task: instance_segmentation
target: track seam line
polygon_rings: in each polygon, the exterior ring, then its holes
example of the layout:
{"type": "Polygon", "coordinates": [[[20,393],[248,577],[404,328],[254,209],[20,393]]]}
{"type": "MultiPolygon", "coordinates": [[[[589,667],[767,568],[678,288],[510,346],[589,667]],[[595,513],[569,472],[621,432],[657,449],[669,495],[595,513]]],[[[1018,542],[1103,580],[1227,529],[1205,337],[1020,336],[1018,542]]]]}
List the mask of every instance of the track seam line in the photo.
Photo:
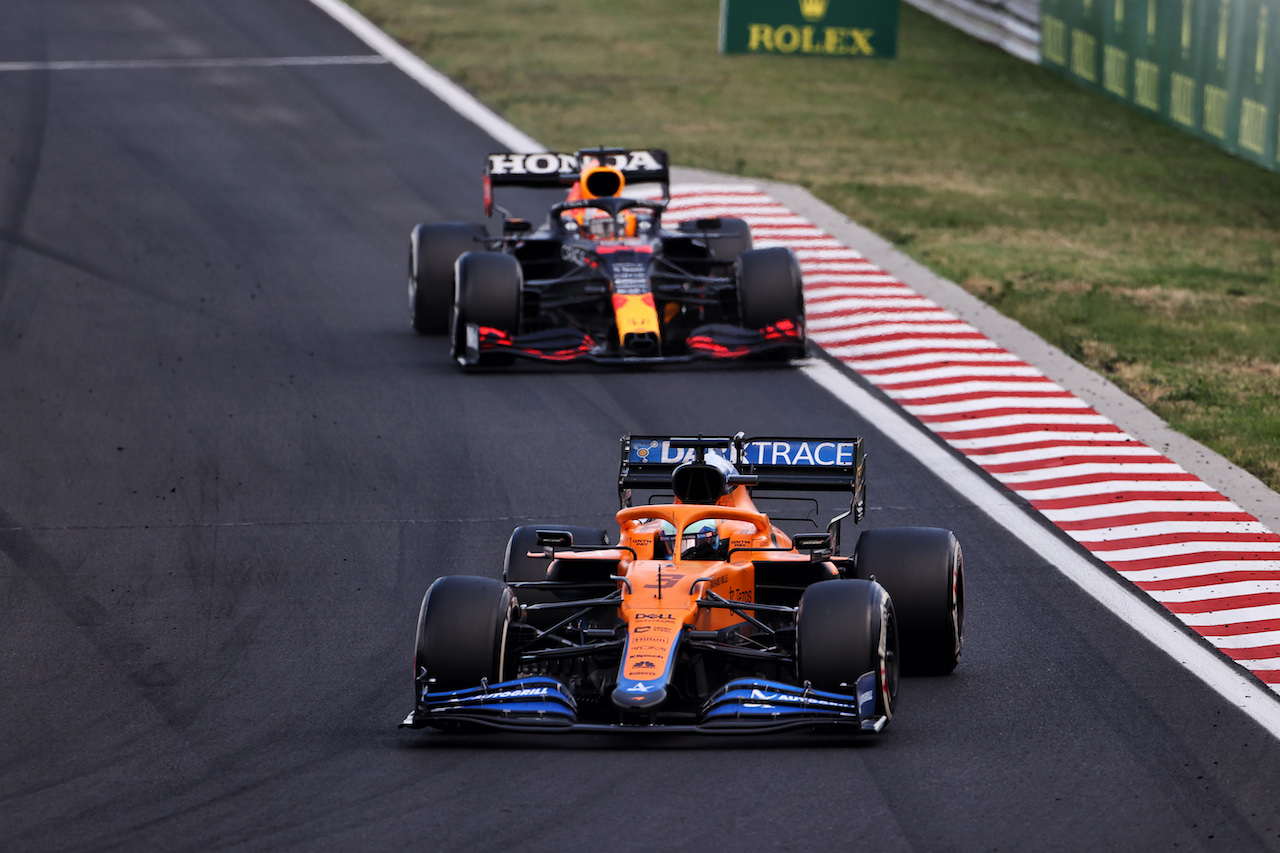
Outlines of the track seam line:
{"type": "Polygon", "coordinates": [[[28,62],[22,61],[0,62],[0,73],[43,71],[143,70],[161,70],[225,68],[359,66],[391,64],[383,55],[331,55],[276,57],[159,59],[109,60],[72,60],[28,62]]]}
{"type": "Polygon", "coordinates": [[[340,0],[309,0],[317,7],[329,15],[372,49],[385,58],[461,115],[488,133],[501,144],[518,153],[534,153],[544,151],[544,147],[484,105],[468,92],[405,48],[355,10],[340,0]]]}

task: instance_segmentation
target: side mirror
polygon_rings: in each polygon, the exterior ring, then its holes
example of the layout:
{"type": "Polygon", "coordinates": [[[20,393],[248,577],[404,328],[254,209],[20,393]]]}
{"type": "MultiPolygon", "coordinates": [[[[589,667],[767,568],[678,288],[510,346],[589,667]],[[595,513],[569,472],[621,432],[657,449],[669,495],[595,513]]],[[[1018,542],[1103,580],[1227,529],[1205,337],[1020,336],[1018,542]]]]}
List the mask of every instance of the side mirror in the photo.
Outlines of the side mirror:
{"type": "Polygon", "coordinates": [[[687,232],[712,231],[718,230],[723,226],[720,217],[710,217],[689,221],[680,222],[677,227],[680,231],[687,232]]]}
{"type": "Polygon", "coordinates": [[[536,546],[544,550],[544,555],[549,559],[553,558],[555,550],[559,548],[572,548],[572,533],[567,531],[547,530],[536,530],[536,546]]]}
{"type": "Polygon", "coordinates": [[[818,558],[822,558],[831,556],[833,546],[831,533],[808,533],[795,535],[792,539],[793,545],[797,550],[810,552],[811,556],[818,558]]]}
{"type": "Polygon", "coordinates": [[[503,222],[503,227],[504,233],[513,234],[521,234],[529,232],[533,229],[533,224],[529,220],[519,219],[508,219],[503,222]]]}

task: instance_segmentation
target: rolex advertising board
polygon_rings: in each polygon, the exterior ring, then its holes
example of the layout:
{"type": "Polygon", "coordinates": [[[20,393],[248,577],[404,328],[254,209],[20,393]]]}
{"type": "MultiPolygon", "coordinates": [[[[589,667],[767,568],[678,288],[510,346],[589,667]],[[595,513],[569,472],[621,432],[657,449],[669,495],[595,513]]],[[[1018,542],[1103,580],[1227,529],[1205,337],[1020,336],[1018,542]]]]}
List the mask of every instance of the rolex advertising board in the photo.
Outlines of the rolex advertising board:
{"type": "Polygon", "coordinates": [[[864,58],[891,58],[896,55],[898,14],[898,0],[721,0],[719,47],[720,53],[749,53],[864,58]]]}
{"type": "Polygon", "coordinates": [[[1041,0],[1042,64],[1084,85],[1124,101],[1255,163],[1280,172],[1280,0],[1041,0]]]}

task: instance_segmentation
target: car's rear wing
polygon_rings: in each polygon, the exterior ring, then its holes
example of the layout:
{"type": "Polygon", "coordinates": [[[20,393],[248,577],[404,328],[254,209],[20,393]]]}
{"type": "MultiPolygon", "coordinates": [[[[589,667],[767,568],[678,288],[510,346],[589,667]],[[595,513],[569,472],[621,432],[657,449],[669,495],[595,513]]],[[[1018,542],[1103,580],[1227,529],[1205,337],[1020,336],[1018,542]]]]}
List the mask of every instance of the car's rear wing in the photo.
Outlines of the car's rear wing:
{"type": "Polygon", "coordinates": [[[627,435],[622,438],[619,480],[620,501],[628,506],[631,489],[670,489],[677,466],[690,462],[702,462],[709,450],[727,461],[738,471],[724,478],[728,487],[743,485],[752,491],[837,491],[851,493],[851,514],[858,523],[865,513],[865,457],[861,438],[745,437],[740,433],[733,437],[687,437],[627,435]]]}
{"type": "Polygon", "coordinates": [[[601,165],[613,167],[622,172],[627,184],[657,183],[661,185],[664,199],[669,197],[669,163],[667,151],[659,149],[598,148],[581,150],[575,153],[544,152],[540,153],[496,153],[488,155],[485,166],[484,185],[486,212],[492,208],[493,187],[512,186],[542,188],[569,187],[580,178],[584,162],[591,158],[601,165]]]}

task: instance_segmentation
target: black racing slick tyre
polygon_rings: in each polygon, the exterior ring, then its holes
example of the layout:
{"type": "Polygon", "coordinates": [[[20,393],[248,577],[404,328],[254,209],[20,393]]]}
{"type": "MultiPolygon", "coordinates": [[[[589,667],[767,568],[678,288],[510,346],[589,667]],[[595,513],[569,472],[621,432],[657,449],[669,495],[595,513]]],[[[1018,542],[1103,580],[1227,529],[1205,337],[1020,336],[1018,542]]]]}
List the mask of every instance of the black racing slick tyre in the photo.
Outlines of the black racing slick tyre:
{"type": "MultiPolygon", "coordinates": [[[[608,534],[601,529],[553,524],[520,526],[513,531],[508,543],[503,568],[503,581],[507,583],[531,582],[547,580],[547,572],[551,562],[542,556],[532,557],[528,555],[532,551],[540,551],[536,543],[538,530],[553,530],[571,533],[573,545],[608,545],[608,534]]],[[[554,592],[530,588],[513,590],[518,602],[523,605],[547,603],[558,600],[554,592]]],[[[545,627],[551,624],[552,615],[530,615],[526,620],[535,626],[545,627]]]]}
{"type": "Polygon", "coordinates": [[[514,598],[509,588],[497,579],[469,576],[446,576],[438,579],[427,590],[420,609],[415,650],[415,702],[424,687],[434,693],[479,686],[484,681],[493,684],[505,680],[509,676],[506,657],[507,631],[514,612],[514,598]]]}
{"type": "Polygon", "coordinates": [[[709,219],[690,220],[679,223],[677,227],[680,232],[692,235],[704,235],[708,255],[711,260],[723,263],[733,263],[742,252],[753,248],[753,241],[748,223],[740,218],[728,217],[714,217],[709,219]]]}
{"type": "Polygon", "coordinates": [[[741,219],[723,216],[720,220],[720,227],[716,233],[719,235],[708,241],[708,250],[712,258],[717,261],[732,262],[736,260],[742,252],[753,248],[753,241],[748,223],[741,219]]]}
{"type": "Polygon", "coordinates": [[[518,331],[523,287],[523,273],[519,263],[513,256],[494,252],[468,252],[457,260],[457,284],[456,301],[467,322],[495,328],[514,334],[518,331]]]}
{"type": "Polygon", "coordinates": [[[853,554],[857,578],[873,578],[888,590],[894,601],[898,619],[903,672],[914,675],[944,675],[954,670],[961,656],[963,643],[964,602],[963,558],[960,545],[950,530],[909,527],[863,531],[853,554]]]}
{"type": "Polygon", "coordinates": [[[876,712],[890,719],[895,708],[899,677],[897,624],[893,602],[888,592],[877,583],[853,578],[814,583],[802,594],[796,616],[796,668],[799,681],[823,691],[851,694],[855,692],[857,679],[869,671],[876,675],[876,712]]]}
{"type": "Polygon", "coordinates": [[[792,250],[782,247],[746,250],[739,255],[736,266],[737,292],[743,326],[750,329],[761,329],[784,320],[791,320],[802,324],[804,307],[801,272],[797,258],[792,250]]]}
{"type": "Polygon", "coordinates": [[[495,252],[469,252],[458,258],[456,265],[454,302],[452,319],[453,357],[459,359],[466,351],[467,324],[490,327],[513,335],[518,334],[523,294],[523,270],[513,256],[495,252]]]}
{"type": "Polygon", "coordinates": [[[408,295],[411,320],[414,331],[424,335],[443,335],[449,331],[454,290],[454,268],[457,258],[463,253],[481,248],[488,232],[483,225],[468,223],[430,223],[417,225],[411,232],[410,239],[408,295]]]}

